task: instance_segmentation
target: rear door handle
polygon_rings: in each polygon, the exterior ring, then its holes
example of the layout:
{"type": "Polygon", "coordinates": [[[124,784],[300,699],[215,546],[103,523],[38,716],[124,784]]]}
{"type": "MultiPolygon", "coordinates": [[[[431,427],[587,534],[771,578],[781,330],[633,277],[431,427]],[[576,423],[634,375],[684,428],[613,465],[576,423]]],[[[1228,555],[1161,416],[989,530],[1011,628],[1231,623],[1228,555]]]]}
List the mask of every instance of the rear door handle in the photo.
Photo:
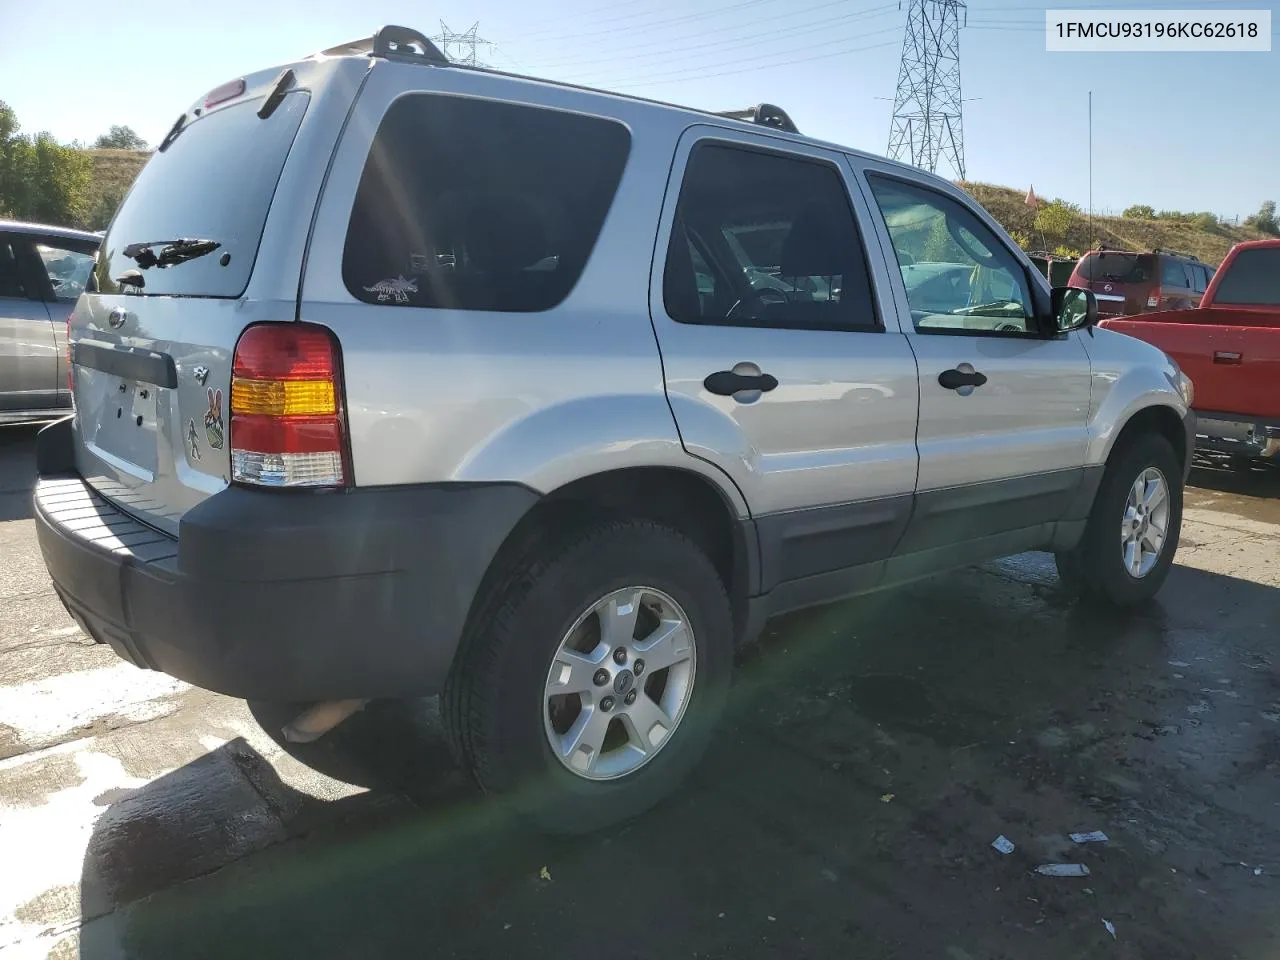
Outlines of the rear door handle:
{"type": "Polygon", "coordinates": [[[939,374],[938,383],[946,389],[957,390],[967,387],[971,388],[983,386],[987,381],[987,377],[983,374],[974,370],[969,364],[961,364],[959,369],[948,369],[939,374]]]}
{"type": "Polygon", "coordinates": [[[1217,364],[1222,364],[1237,365],[1241,364],[1243,358],[1241,352],[1225,351],[1215,351],[1213,358],[1213,362],[1217,364]]]}
{"type": "Polygon", "coordinates": [[[771,391],[778,386],[778,380],[768,373],[748,374],[740,373],[730,370],[722,370],[708,375],[703,382],[703,386],[710,392],[722,396],[728,396],[747,391],[771,391]]]}

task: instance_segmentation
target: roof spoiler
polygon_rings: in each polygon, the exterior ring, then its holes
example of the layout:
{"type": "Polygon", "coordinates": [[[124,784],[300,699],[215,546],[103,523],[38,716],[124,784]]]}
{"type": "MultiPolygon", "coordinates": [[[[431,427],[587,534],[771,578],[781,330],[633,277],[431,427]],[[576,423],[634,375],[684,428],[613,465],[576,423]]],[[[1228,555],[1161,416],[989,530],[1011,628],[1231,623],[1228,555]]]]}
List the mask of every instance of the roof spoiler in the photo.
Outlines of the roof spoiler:
{"type": "Polygon", "coordinates": [[[450,61],[425,35],[410,28],[394,25],[385,25],[372,36],[352,41],[322,50],[319,55],[328,57],[349,56],[370,56],[376,58],[442,66],[450,66],[450,61]]]}

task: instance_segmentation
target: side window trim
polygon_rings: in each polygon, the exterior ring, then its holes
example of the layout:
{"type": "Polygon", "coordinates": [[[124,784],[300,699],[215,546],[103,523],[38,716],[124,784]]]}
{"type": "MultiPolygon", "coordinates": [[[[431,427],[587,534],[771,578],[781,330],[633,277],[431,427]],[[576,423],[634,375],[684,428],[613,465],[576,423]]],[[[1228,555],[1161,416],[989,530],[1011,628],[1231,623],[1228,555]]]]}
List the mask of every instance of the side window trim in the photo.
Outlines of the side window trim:
{"type": "Polygon", "coordinates": [[[866,181],[867,196],[884,256],[890,268],[890,281],[893,285],[902,331],[909,336],[972,336],[976,337],[1033,340],[1061,338],[1062,334],[1044,329],[1044,319],[1041,315],[1035,271],[1029,268],[1023,256],[1012,248],[991,225],[981,209],[973,209],[972,204],[951,196],[930,183],[914,178],[895,169],[884,169],[867,159],[858,171],[866,181]],[[1031,328],[1025,331],[1010,331],[940,327],[920,329],[915,325],[905,284],[902,278],[895,247],[883,213],[875,199],[871,182],[873,178],[894,182],[941,197],[965,207],[979,224],[986,229],[992,239],[1013,261],[1021,271],[1028,293],[1031,328]]]}
{"type": "Polygon", "coordinates": [[[774,330],[805,330],[840,333],[872,333],[899,332],[886,324],[888,317],[897,313],[892,288],[888,288],[869,239],[874,227],[858,184],[842,154],[753,131],[737,131],[709,124],[694,124],[684,129],[677,141],[654,248],[650,280],[650,302],[652,315],[674,324],[715,327],[720,326],[774,330]],[[710,318],[694,324],[672,318],[665,309],[664,278],[668,253],[675,229],[680,196],[691,160],[699,148],[709,145],[754,152],[827,166],[835,173],[844,191],[850,215],[860,237],[861,253],[870,291],[875,325],[837,325],[769,324],[710,318]]]}

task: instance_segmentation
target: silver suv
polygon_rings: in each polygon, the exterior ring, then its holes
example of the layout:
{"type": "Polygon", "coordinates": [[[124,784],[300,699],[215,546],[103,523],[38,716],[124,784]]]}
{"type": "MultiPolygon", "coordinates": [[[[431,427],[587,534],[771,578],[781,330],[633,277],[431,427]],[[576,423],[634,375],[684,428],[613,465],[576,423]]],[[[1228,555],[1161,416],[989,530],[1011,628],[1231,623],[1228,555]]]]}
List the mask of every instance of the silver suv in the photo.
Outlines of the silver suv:
{"type": "Polygon", "coordinates": [[[1055,550],[1064,580],[1093,596],[1128,605],[1156,593],[1176,552],[1192,425],[1189,382],[1160,350],[1091,326],[1097,307],[1089,292],[1049,288],[1006,234],[962,191],[921,171],[801,136],[777,107],[724,116],[451,64],[419,33],[388,26],[373,38],[219,86],[180,116],[126,199],[104,241],[93,289],[78,300],[72,324],[76,414],[41,433],[36,504],[41,548],[57,590],[82,628],[130,661],[233,696],[290,702],[440,694],[446,726],[460,756],[484,788],[509,797],[553,830],[584,831],[636,814],[670,792],[703,752],[724,698],[737,645],[756,635],[767,617],[1017,551],[1055,550]]]}

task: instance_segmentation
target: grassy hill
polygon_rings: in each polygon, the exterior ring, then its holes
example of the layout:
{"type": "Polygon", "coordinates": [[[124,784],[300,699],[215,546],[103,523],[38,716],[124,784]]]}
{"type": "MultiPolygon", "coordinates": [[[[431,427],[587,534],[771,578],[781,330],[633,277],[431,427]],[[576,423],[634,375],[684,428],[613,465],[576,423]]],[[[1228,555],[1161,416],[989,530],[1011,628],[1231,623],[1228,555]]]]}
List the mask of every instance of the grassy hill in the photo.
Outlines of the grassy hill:
{"type": "Polygon", "coordinates": [[[1032,246],[1037,249],[1047,245],[1051,250],[1060,244],[1077,251],[1087,250],[1099,241],[1109,247],[1138,251],[1162,248],[1188,253],[1216,266],[1235,243],[1267,236],[1251,228],[1183,220],[1094,216],[1091,233],[1086,215],[1080,214],[1074,218],[1064,237],[1048,239],[1046,244],[1034,227],[1035,210],[1025,204],[1025,193],[1011,188],[979,183],[961,183],[961,187],[982,204],[1007,231],[1030,238],[1032,246]]]}
{"type": "MultiPolygon", "coordinates": [[[[1025,193],[1010,188],[980,183],[962,183],[962,187],[980,203],[1011,233],[1027,239],[1032,248],[1065,246],[1077,251],[1087,250],[1099,241],[1110,247],[1134,250],[1149,250],[1159,247],[1188,252],[1216,266],[1235,242],[1264,236],[1249,228],[1162,219],[1155,220],[1094,216],[1092,233],[1084,216],[1076,216],[1063,237],[1043,238],[1034,228],[1035,210],[1025,205],[1025,193]]],[[[93,166],[89,208],[94,214],[94,227],[102,228],[150,154],[144,151],[116,150],[90,150],[93,166]]]]}
{"type": "Polygon", "coordinates": [[[148,151],[109,149],[94,149],[87,151],[90,155],[92,170],[87,207],[92,229],[103,229],[126,192],[150,156],[148,151]]]}

